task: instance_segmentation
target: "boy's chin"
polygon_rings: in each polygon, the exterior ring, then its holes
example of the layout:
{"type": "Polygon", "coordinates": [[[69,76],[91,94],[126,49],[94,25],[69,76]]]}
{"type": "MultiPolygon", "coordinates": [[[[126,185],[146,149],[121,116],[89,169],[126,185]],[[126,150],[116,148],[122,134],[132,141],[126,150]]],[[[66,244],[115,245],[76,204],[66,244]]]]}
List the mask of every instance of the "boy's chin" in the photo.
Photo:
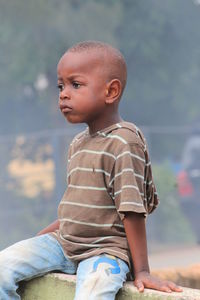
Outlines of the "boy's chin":
{"type": "Polygon", "coordinates": [[[72,124],[84,123],[84,121],[77,117],[73,116],[69,114],[66,114],[64,115],[67,121],[72,124]]]}

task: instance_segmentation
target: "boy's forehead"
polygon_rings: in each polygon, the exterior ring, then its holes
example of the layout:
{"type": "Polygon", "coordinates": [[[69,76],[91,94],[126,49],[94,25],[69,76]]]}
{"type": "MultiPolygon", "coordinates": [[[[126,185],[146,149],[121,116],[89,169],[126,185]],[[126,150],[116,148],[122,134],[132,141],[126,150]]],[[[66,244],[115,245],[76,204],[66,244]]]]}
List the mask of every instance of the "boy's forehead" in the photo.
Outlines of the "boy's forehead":
{"type": "Polygon", "coordinates": [[[104,62],[103,55],[97,51],[93,51],[73,52],[69,52],[71,51],[67,52],[63,55],[58,63],[57,70],[58,74],[61,72],[65,71],[70,72],[88,72],[95,69],[97,67],[99,68],[103,68],[104,62]]]}

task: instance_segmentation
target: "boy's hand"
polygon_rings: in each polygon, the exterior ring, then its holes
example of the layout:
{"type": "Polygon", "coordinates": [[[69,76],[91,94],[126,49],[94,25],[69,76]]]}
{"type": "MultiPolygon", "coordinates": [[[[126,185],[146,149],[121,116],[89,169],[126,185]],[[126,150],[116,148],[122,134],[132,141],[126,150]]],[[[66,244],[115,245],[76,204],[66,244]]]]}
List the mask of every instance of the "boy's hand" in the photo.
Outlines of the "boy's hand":
{"type": "Polygon", "coordinates": [[[148,272],[144,271],[141,272],[137,273],[135,276],[134,284],[140,292],[143,292],[145,287],[146,288],[153,289],[161,291],[170,293],[173,292],[182,292],[182,289],[172,282],[170,281],[165,281],[153,276],[148,272]]]}

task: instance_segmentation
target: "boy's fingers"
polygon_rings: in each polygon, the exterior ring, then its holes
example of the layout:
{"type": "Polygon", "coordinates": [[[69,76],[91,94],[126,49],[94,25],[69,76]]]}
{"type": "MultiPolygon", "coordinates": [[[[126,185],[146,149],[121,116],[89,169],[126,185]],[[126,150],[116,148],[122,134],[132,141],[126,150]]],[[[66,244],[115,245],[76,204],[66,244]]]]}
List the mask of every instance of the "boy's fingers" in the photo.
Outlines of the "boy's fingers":
{"type": "Polygon", "coordinates": [[[143,292],[144,290],[144,286],[141,280],[136,280],[135,279],[134,284],[138,290],[139,292],[143,292]]]}
{"type": "Polygon", "coordinates": [[[134,282],[134,284],[140,293],[144,291],[144,287],[157,290],[164,292],[170,293],[173,292],[182,292],[182,289],[174,283],[170,281],[163,281],[153,277],[152,276],[150,281],[150,278],[140,279],[136,279],[134,282]]]}
{"type": "Polygon", "coordinates": [[[170,281],[169,280],[168,285],[172,291],[178,292],[182,292],[182,288],[181,288],[172,282],[170,281]]]}
{"type": "Polygon", "coordinates": [[[164,292],[171,293],[172,291],[168,286],[164,286],[159,289],[159,290],[164,292]]]}
{"type": "Polygon", "coordinates": [[[159,289],[158,287],[158,290],[169,293],[174,292],[182,292],[182,289],[172,282],[166,282],[162,287],[161,285],[159,289]]]}
{"type": "Polygon", "coordinates": [[[166,284],[160,283],[159,281],[157,282],[152,282],[148,284],[147,283],[147,288],[158,290],[164,292],[171,293],[172,291],[168,285],[166,284]]]}

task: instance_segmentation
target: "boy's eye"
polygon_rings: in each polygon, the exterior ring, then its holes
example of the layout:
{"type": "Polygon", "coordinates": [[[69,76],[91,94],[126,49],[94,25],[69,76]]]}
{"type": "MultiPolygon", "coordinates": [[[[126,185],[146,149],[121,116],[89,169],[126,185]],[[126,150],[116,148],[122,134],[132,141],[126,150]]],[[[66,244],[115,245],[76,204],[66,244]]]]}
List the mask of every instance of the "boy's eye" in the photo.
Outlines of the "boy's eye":
{"type": "Polygon", "coordinates": [[[81,84],[75,81],[74,82],[73,80],[72,85],[75,89],[79,89],[81,85],[79,85],[81,84]]]}
{"type": "Polygon", "coordinates": [[[63,91],[64,87],[64,85],[60,83],[57,85],[57,86],[60,92],[63,91]]]}

